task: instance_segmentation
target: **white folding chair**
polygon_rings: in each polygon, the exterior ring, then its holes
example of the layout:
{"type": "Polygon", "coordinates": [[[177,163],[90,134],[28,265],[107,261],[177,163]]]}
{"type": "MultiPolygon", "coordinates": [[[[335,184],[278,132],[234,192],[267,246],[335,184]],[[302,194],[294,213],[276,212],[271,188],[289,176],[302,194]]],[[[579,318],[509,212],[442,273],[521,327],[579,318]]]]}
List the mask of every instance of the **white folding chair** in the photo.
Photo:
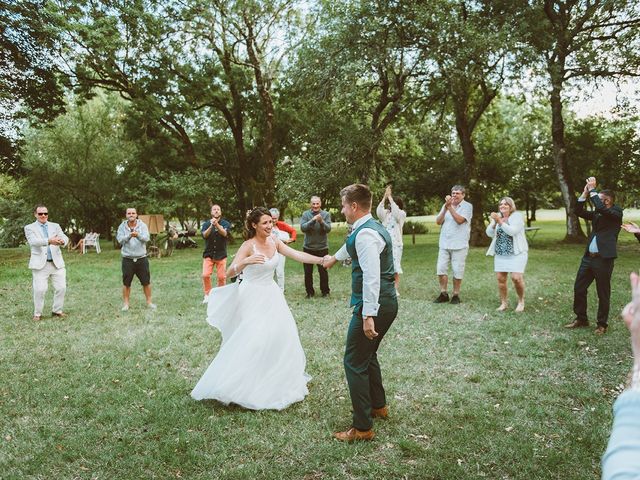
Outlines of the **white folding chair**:
{"type": "Polygon", "coordinates": [[[82,249],[82,253],[85,254],[87,250],[87,247],[94,247],[98,255],[101,251],[99,241],[99,233],[88,232],[85,236],[83,242],[82,249]]]}

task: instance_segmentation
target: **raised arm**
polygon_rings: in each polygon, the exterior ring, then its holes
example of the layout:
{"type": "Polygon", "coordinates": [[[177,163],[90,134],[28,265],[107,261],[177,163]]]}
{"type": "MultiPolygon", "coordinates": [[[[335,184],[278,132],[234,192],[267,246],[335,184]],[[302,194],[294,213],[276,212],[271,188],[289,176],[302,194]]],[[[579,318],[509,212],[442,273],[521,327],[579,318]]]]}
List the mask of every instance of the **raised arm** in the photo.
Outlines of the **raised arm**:
{"type": "Polygon", "coordinates": [[[623,213],[621,209],[614,206],[607,208],[597,194],[591,195],[590,199],[594,207],[595,211],[599,213],[604,216],[621,221],[622,219],[623,213]]]}
{"type": "Polygon", "coordinates": [[[376,208],[376,213],[379,220],[383,223],[386,221],[387,213],[386,208],[385,210],[384,205],[385,199],[383,198],[376,208]]]}

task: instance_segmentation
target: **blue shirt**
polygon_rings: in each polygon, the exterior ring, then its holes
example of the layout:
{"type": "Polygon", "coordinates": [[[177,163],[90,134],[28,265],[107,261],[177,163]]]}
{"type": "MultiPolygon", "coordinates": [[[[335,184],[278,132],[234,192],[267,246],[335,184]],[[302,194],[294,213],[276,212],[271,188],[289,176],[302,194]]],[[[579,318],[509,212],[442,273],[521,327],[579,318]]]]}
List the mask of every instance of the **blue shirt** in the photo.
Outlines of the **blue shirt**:
{"type": "MultiPolygon", "coordinates": [[[[49,237],[48,232],[48,222],[46,222],[40,224],[43,231],[44,238],[48,240],[49,237]]],[[[47,261],[52,261],[52,255],[50,246],[48,243],[47,248],[47,261]]]]}
{"type": "MultiPolygon", "coordinates": [[[[227,250],[228,234],[231,229],[231,223],[225,219],[221,218],[218,222],[221,227],[227,232],[227,236],[221,235],[217,228],[213,228],[209,236],[205,240],[205,249],[203,254],[203,258],[211,258],[215,260],[220,260],[227,257],[227,250]]],[[[211,225],[211,220],[207,220],[202,224],[201,233],[204,233],[211,225]]]]}

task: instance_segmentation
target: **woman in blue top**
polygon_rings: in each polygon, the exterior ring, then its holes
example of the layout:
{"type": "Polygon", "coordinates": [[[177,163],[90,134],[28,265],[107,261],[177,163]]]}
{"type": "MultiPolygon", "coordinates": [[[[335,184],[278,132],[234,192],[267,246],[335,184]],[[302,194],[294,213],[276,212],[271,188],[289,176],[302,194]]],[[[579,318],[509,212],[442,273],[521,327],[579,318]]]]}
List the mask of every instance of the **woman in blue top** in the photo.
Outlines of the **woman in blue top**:
{"type": "Polygon", "coordinates": [[[500,300],[500,305],[496,310],[503,311],[508,308],[507,278],[510,273],[518,298],[518,302],[515,311],[521,313],[524,309],[524,294],[525,290],[524,273],[528,258],[528,245],[524,231],[525,223],[521,213],[517,212],[513,199],[509,197],[504,197],[498,202],[499,213],[491,212],[491,221],[486,230],[486,234],[493,239],[486,255],[494,255],[494,269],[497,277],[500,300]]]}

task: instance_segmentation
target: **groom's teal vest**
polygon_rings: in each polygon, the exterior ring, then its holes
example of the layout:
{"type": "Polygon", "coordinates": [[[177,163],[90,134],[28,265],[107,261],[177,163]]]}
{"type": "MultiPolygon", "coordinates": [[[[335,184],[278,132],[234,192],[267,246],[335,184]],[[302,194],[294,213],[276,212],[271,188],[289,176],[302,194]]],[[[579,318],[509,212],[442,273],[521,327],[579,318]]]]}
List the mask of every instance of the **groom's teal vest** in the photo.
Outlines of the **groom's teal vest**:
{"type": "Polygon", "coordinates": [[[371,218],[350,234],[346,241],[346,248],[352,260],[352,287],[351,306],[356,306],[357,310],[363,305],[363,273],[359,263],[355,244],[357,234],[361,229],[366,228],[372,229],[381,235],[386,245],[380,255],[380,286],[379,303],[383,304],[391,300],[395,300],[396,296],[394,281],[394,270],[392,250],[392,241],[386,229],[378,222],[371,218]]]}

